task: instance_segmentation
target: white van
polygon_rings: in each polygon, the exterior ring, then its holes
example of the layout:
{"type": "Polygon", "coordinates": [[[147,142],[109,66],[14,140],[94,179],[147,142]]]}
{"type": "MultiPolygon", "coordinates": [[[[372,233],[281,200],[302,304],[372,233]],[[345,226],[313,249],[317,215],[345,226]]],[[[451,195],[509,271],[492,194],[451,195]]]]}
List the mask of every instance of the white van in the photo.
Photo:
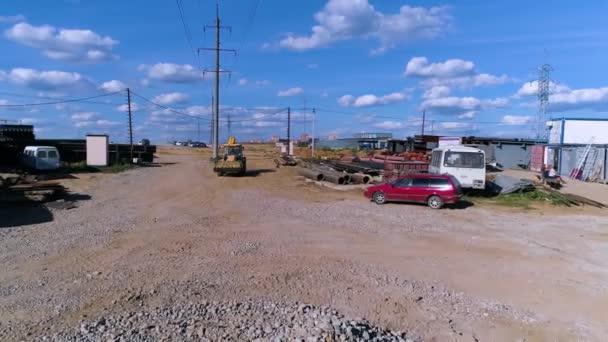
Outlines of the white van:
{"type": "Polygon", "coordinates": [[[22,158],[22,162],[26,167],[37,170],[49,170],[58,169],[60,166],[60,158],[59,153],[56,147],[48,146],[27,146],[24,150],[22,158]]]}
{"type": "Polygon", "coordinates": [[[485,189],[486,168],[485,161],[485,154],[483,150],[474,147],[458,146],[447,146],[433,149],[431,163],[429,167],[429,173],[438,174],[448,174],[454,176],[460,183],[463,188],[485,189]]]}

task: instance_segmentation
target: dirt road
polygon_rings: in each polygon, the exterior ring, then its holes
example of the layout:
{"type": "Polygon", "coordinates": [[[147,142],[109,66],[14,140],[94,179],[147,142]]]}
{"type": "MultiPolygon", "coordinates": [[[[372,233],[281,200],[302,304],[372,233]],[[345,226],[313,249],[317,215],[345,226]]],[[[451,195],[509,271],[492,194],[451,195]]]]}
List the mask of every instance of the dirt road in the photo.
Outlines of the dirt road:
{"type": "MultiPolygon", "coordinates": [[[[498,212],[476,207],[436,211],[417,205],[372,205],[357,192],[338,192],[306,184],[287,168],[276,169],[266,153],[249,149],[248,177],[215,177],[204,155],[185,149],[162,150],[157,167],[144,168],[82,182],[72,180],[75,189],[92,197],[82,201],[77,209],[53,212],[53,221],[0,230],[0,336],[2,340],[27,339],[78,326],[79,321],[113,313],[179,302],[268,300],[330,306],[351,317],[364,317],[376,324],[392,329],[407,331],[423,340],[450,341],[533,341],[602,340],[608,333],[608,217],[575,211],[548,216],[540,212],[498,212]]],[[[0,220],[19,213],[0,209],[0,220]]]]}

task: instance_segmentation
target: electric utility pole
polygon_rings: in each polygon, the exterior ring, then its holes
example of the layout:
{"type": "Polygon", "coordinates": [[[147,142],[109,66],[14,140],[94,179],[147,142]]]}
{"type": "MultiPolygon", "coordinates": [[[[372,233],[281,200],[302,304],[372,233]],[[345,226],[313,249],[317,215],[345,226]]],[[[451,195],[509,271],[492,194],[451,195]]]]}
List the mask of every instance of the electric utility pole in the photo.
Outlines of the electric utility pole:
{"type": "Polygon", "coordinates": [[[312,118],[312,143],[311,147],[312,157],[314,157],[315,153],[315,128],[316,114],[316,110],[314,107],[312,110],[313,117],[312,118]]]}
{"type": "Polygon", "coordinates": [[[424,137],[425,125],[426,114],[426,110],[423,110],[422,123],[422,129],[421,136],[424,137]]]}
{"type": "Polygon", "coordinates": [[[287,115],[288,113],[287,120],[287,147],[288,155],[291,155],[291,110],[289,106],[287,109],[287,115]]]}
{"type": "Polygon", "coordinates": [[[211,100],[211,106],[212,116],[211,114],[212,119],[210,121],[210,132],[209,145],[212,145],[214,140],[214,131],[214,98],[212,95],[211,100]]]}
{"type": "Polygon", "coordinates": [[[133,160],[133,152],[134,148],[133,141],[132,118],[131,99],[131,97],[130,88],[127,88],[127,92],[128,118],[129,130],[130,150],[130,161],[132,164],[133,160]]]}
{"type": "Polygon", "coordinates": [[[215,70],[211,71],[207,70],[203,70],[203,75],[207,72],[215,73],[214,100],[213,125],[213,157],[215,160],[218,156],[219,138],[219,107],[220,99],[219,95],[220,73],[229,73],[229,71],[224,70],[220,70],[220,52],[224,52],[228,51],[236,54],[236,50],[232,49],[224,49],[219,47],[221,46],[220,39],[220,31],[223,29],[231,30],[231,27],[220,26],[219,7],[219,0],[216,4],[216,17],[214,26],[205,26],[204,29],[211,28],[215,29],[216,42],[214,48],[199,48],[198,51],[203,50],[215,51],[215,70]]]}

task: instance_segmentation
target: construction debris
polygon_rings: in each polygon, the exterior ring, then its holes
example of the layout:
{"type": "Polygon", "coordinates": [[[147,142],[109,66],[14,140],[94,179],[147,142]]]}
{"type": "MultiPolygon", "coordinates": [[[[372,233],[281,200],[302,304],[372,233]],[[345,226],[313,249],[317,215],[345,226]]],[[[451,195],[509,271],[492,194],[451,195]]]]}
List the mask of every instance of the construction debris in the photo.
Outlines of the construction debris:
{"type": "Polygon", "coordinates": [[[298,165],[298,163],[296,159],[293,156],[285,155],[275,159],[274,160],[277,168],[281,166],[294,166],[298,165]]]}
{"type": "Polygon", "coordinates": [[[534,190],[536,188],[533,182],[529,180],[525,179],[520,179],[513,177],[500,174],[495,176],[494,181],[489,181],[488,185],[494,192],[498,194],[503,195],[516,192],[521,192],[534,190]]]}
{"type": "Polygon", "coordinates": [[[503,175],[498,175],[491,181],[486,182],[493,195],[504,196],[514,194],[530,194],[529,198],[536,200],[540,200],[547,201],[555,205],[563,205],[568,207],[586,205],[598,208],[607,208],[605,204],[577,195],[560,192],[541,182],[535,182],[530,180],[517,178],[503,175]]]}
{"type": "Polygon", "coordinates": [[[18,177],[0,178],[0,203],[11,203],[34,202],[45,202],[60,195],[65,193],[65,188],[57,182],[53,181],[37,181],[33,176],[16,176],[18,177]]]}

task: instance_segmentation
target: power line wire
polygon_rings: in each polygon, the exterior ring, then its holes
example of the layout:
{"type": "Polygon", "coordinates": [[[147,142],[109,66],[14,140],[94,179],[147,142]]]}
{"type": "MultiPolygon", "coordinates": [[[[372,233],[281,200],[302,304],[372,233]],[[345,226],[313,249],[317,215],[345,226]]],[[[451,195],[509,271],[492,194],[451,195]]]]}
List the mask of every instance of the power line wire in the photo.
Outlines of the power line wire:
{"type": "MultiPolygon", "coordinates": [[[[0,92],[0,95],[4,95],[7,96],[24,98],[35,99],[59,100],[63,100],[63,98],[55,97],[39,96],[20,94],[13,93],[7,92],[0,92]]],[[[110,102],[88,101],[84,100],[86,101],[79,101],[81,102],[95,104],[113,105],[117,105],[119,103],[110,102]]]]}
{"type": "Polygon", "coordinates": [[[198,62],[197,55],[195,51],[194,47],[192,43],[192,36],[188,26],[184,18],[183,9],[180,0],[176,0],[176,2],[178,9],[179,14],[184,30],[187,41],[194,60],[195,64],[201,64],[199,63],[198,62]]]}
{"type": "Polygon", "coordinates": [[[132,91],[131,90],[131,94],[151,104],[170,111],[171,112],[175,114],[184,116],[200,120],[205,120],[210,121],[210,119],[206,119],[199,116],[196,116],[181,112],[168,107],[157,103],[142,96],[132,91]]]}
{"type": "MultiPolygon", "coordinates": [[[[257,10],[259,6],[260,0],[253,0],[253,5],[249,15],[248,20],[242,35],[238,50],[241,51],[245,45],[246,44],[248,35],[250,31],[253,26],[257,12],[257,10]]],[[[239,61],[239,55],[237,54],[235,58],[235,61],[231,67],[233,70],[238,63],[239,61]]]]}
{"type": "Polygon", "coordinates": [[[26,107],[35,106],[52,105],[65,103],[80,102],[85,102],[88,100],[114,95],[123,92],[124,90],[98,95],[83,98],[73,99],[66,99],[58,101],[39,103],[16,104],[0,104],[0,107],[26,107]]]}
{"type": "MultiPolygon", "coordinates": [[[[132,91],[131,92],[132,95],[141,99],[151,104],[170,111],[175,114],[184,116],[189,117],[195,119],[202,120],[211,121],[211,119],[204,118],[200,116],[191,115],[174,109],[157,103],[136,93],[132,91]]],[[[262,120],[269,117],[277,114],[287,109],[288,108],[282,108],[266,115],[256,118],[236,120],[231,120],[232,123],[238,122],[253,121],[257,121],[262,120]]],[[[247,108],[233,107],[245,110],[252,110],[247,108]]],[[[220,122],[227,122],[227,120],[220,120],[220,122]]],[[[257,110],[264,110],[262,109],[254,109],[257,110]]]]}
{"type": "MultiPolygon", "coordinates": [[[[402,117],[396,117],[386,116],[371,114],[364,114],[351,112],[347,112],[330,109],[315,107],[318,112],[325,112],[344,115],[365,117],[378,118],[390,119],[402,121],[405,119],[402,117]]],[[[460,120],[433,120],[434,122],[443,123],[459,122],[475,124],[506,124],[501,121],[474,121],[466,120],[468,121],[460,120]]],[[[422,121],[422,118],[410,118],[412,119],[407,119],[407,121],[422,121]]],[[[296,110],[309,110],[313,108],[299,108],[296,110]]]]}

